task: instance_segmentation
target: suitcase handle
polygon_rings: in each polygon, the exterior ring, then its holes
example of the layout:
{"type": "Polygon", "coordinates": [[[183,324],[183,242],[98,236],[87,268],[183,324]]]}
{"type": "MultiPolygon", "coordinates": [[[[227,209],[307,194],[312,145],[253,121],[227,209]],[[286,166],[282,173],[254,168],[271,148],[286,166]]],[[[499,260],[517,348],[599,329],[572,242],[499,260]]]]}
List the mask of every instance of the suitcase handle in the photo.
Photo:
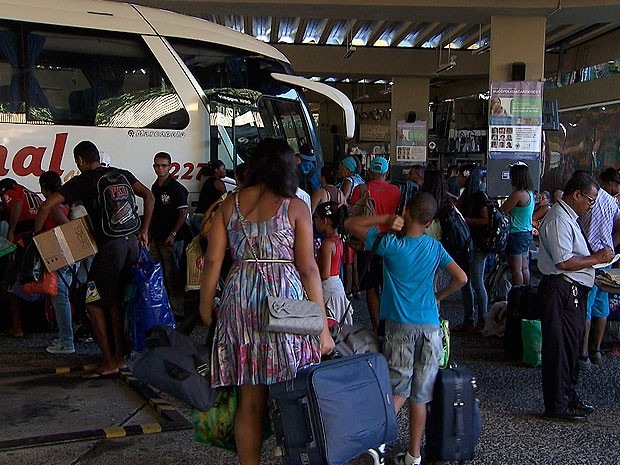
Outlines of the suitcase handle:
{"type": "Polygon", "coordinates": [[[306,449],[317,448],[315,437],[316,437],[310,415],[310,408],[308,398],[309,397],[305,396],[301,398],[300,397],[299,402],[302,406],[304,414],[304,419],[307,427],[306,429],[308,432],[308,440],[306,443],[306,449]]]}

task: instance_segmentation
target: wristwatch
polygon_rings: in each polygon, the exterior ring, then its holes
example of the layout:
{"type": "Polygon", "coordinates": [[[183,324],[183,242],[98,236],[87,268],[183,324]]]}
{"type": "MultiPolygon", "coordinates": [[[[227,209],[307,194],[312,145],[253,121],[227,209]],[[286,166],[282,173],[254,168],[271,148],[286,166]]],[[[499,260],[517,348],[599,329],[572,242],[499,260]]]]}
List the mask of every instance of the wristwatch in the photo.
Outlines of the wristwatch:
{"type": "Polygon", "coordinates": [[[176,231],[173,231],[169,234],[172,235],[174,237],[176,237],[177,234],[176,231]]]}

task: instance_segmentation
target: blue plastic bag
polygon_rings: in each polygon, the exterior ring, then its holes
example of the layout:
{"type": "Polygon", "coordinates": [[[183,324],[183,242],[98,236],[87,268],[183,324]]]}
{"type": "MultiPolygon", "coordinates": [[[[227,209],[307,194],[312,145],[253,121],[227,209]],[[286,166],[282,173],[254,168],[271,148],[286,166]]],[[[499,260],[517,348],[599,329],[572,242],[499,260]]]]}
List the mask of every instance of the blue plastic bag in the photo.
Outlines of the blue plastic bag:
{"type": "Polygon", "coordinates": [[[154,326],[163,325],[175,328],[176,324],[165,288],[161,263],[154,263],[146,247],[140,247],[138,263],[131,268],[135,283],[135,294],[133,300],[131,316],[131,347],[134,351],[141,352],[145,349],[146,331],[154,326]]]}

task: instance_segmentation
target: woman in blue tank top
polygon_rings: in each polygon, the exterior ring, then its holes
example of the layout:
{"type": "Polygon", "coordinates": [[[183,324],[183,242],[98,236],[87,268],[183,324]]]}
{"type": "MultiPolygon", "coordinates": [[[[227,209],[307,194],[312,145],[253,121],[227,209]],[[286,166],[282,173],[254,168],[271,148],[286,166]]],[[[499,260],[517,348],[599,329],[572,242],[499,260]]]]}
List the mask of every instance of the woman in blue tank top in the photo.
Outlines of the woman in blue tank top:
{"type": "Polygon", "coordinates": [[[522,285],[529,285],[530,281],[529,260],[529,248],[532,241],[532,217],[535,205],[533,190],[534,185],[527,165],[519,162],[511,166],[510,173],[510,178],[513,191],[500,208],[510,216],[511,222],[510,231],[506,251],[507,259],[511,274],[511,281],[513,286],[522,285]]]}

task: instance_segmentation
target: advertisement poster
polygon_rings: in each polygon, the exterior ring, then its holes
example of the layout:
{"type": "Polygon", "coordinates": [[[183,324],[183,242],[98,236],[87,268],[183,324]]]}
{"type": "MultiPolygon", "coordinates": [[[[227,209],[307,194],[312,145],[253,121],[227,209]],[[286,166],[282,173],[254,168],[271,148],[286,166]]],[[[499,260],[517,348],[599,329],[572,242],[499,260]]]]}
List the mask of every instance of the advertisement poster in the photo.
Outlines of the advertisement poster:
{"type": "Polygon", "coordinates": [[[542,128],[543,83],[538,81],[493,81],[491,85],[489,107],[489,159],[540,160],[542,128]]]}
{"type": "Polygon", "coordinates": [[[397,122],[396,153],[396,163],[405,165],[425,162],[427,155],[427,121],[418,121],[411,123],[402,120],[397,122]]]}

